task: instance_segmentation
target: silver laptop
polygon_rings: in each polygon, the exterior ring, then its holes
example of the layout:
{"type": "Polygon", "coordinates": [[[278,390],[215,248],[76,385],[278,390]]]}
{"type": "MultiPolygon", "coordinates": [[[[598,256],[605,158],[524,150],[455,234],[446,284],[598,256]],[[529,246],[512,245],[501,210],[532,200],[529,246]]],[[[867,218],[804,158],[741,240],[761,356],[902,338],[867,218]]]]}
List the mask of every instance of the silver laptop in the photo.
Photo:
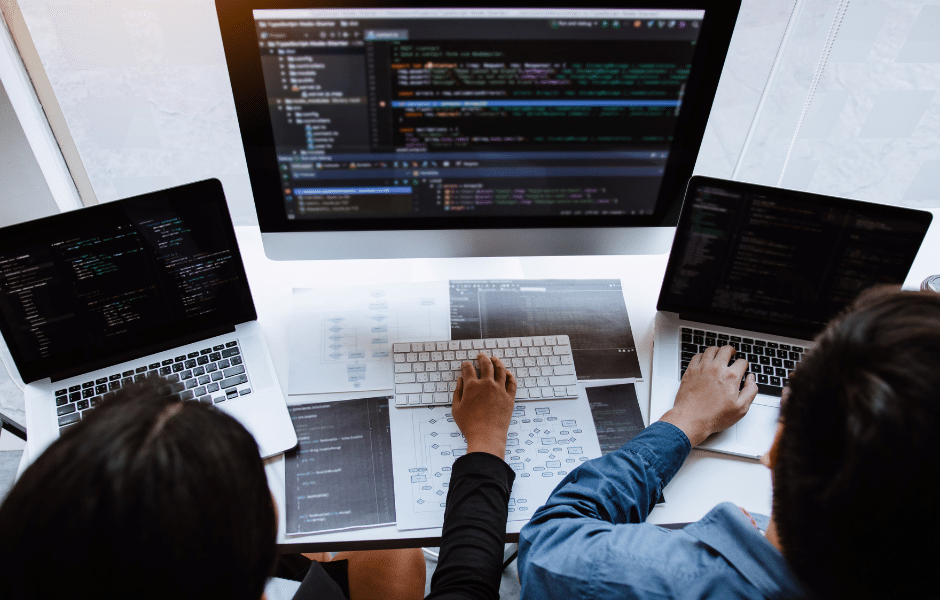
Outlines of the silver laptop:
{"type": "Polygon", "coordinates": [[[211,404],[236,418],[252,433],[264,458],[294,447],[297,440],[257,317],[221,184],[212,179],[49,217],[0,229],[0,328],[26,387],[27,448],[33,460],[67,428],[73,426],[120,388],[154,374],[166,378],[162,391],[187,400],[211,404]]]}
{"type": "Polygon", "coordinates": [[[658,302],[655,323],[650,418],[654,422],[673,406],[680,379],[690,358],[710,346],[733,345],[737,356],[747,358],[760,390],[747,415],[736,425],[709,438],[700,448],[755,458],[769,450],[776,428],[782,390],[787,386],[790,375],[813,345],[812,338],[865,288],[878,284],[902,284],[926,234],[932,215],[927,212],[704,177],[690,179],[658,302]]]}

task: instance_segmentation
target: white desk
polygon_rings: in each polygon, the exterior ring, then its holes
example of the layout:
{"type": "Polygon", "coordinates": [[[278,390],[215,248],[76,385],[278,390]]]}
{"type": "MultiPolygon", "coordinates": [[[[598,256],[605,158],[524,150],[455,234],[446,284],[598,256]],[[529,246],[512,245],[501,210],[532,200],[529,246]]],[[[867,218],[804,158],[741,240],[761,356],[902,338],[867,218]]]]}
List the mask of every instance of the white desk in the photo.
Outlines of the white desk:
{"type": "MultiPolygon", "coordinates": [[[[264,256],[258,228],[238,227],[237,232],[256,305],[282,388],[287,389],[289,357],[290,303],[292,288],[311,288],[361,284],[365,282],[405,282],[505,278],[528,279],[557,278],[561,279],[618,278],[622,280],[626,305],[631,322],[642,372],[645,378],[650,376],[655,307],[668,255],[634,256],[526,258],[491,258],[273,262],[264,256]]],[[[666,492],[667,504],[652,513],[657,522],[691,521],[700,517],[718,501],[731,500],[756,511],[768,513],[770,505],[769,473],[756,462],[722,457],[696,451],[666,492]]],[[[394,526],[285,538],[285,511],[281,508],[278,543],[291,545],[294,551],[415,545],[438,545],[440,529],[399,532],[394,526]]],[[[284,506],[284,459],[280,457],[268,460],[267,471],[272,492],[280,508],[284,506]]],[[[636,386],[644,418],[648,420],[649,389],[645,381],[636,386]]],[[[509,521],[507,533],[514,537],[522,526],[522,521],[509,521]]]]}
{"type": "MultiPolygon", "coordinates": [[[[621,278],[643,378],[650,377],[655,307],[667,260],[667,255],[590,257],[425,259],[418,260],[270,262],[264,255],[258,227],[236,227],[237,233],[256,305],[282,388],[287,390],[292,289],[356,285],[367,281],[394,282],[505,278],[544,279],[621,278]]],[[[664,492],[668,502],[654,510],[649,519],[656,523],[690,522],[699,519],[716,504],[727,500],[762,514],[769,514],[771,503],[770,473],[755,461],[695,450],[664,492]]],[[[288,552],[439,545],[440,529],[399,532],[394,526],[285,538],[284,499],[284,461],[281,456],[267,460],[267,473],[271,490],[280,508],[278,542],[288,552]]],[[[940,209],[929,209],[936,217],[903,287],[915,290],[926,276],[940,272],[940,209]]],[[[644,419],[648,421],[649,389],[646,381],[636,384],[644,419]]],[[[510,520],[506,529],[509,539],[516,538],[523,522],[510,520]]],[[[19,472],[29,463],[25,451],[19,472]]]]}
{"type": "MultiPolygon", "coordinates": [[[[290,302],[292,288],[332,287],[367,282],[405,282],[500,278],[545,279],[621,278],[625,297],[644,380],[636,386],[644,419],[648,420],[651,364],[655,307],[668,255],[636,256],[522,258],[492,258],[273,262],[265,257],[257,227],[237,227],[237,233],[259,315],[282,387],[286,392],[289,358],[290,302]]],[[[663,493],[668,501],[651,512],[650,521],[657,523],[687,522],[697,520],[718,503],[728,500],[758,513],[769,514],[771,506],[770,472],[756,461],[695,450],[663,493]]],[[[374,548],[439,544],[440,529],[399,532],[394,526],[285,538],[285,511],[281,508],[278,541],[284,551],[308,551],[374,548]]],[[[940,209],[931,209],[936,217],[904,287],[915,290],[926,276],[940,272],[940,209]]],[[[280,507],[284,506],[284,459],[278,456],[266,462],[271,491],[280,507]]],[[[523,522],[510,520],[507,527],[508,538],[515,540],[523,522]]]]}

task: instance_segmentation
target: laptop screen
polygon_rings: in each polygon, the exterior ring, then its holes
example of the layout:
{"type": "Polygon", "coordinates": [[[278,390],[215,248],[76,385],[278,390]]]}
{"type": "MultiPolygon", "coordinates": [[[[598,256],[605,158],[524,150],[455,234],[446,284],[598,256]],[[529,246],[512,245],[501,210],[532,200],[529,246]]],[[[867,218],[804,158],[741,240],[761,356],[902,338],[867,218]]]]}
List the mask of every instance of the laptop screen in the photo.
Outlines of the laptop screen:
{"type": "Polygon", "coordinates": [[[863,289],[879,284],[903,284],[933,216],[928,212],[729,181],[694,176],[687,191],[657,308],[681,314],[685,318],[809,339],[855,298],[863,289]]]}
{"type": "Polygon", "coordinates": [[[79,373],[164,350],[256,318],[250,292],[220,182],[208,180],[7,227],[0,231],[0,327],[24,381],[79,373]]]}

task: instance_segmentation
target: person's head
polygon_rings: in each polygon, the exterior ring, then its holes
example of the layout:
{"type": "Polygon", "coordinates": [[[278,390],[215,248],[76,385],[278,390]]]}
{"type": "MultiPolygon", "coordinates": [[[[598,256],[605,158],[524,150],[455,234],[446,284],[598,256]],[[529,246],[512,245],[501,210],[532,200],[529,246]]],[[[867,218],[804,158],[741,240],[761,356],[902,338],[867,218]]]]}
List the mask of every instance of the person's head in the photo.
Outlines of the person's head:
{"type": "Polygon", "coordinates": [[[0,508],[0,581],[6,598],[95,598],[101,600],[116,598],[194,598],[259,599],[276,557],[276,516],[255,439],[235,420],[210,406],[161,397],[159,379],[128,387],[95,408],[87,418],[65,431],[23,474],[0,508]]]}
{"type": "Polygon", "coordinates": [[[940,436],[940,294],[880,289],[863,294],[850,310],[832,323],[819,337],[790,379],[790,392],[781,409],[782,430],[773,450],[773,512],[778,538],[790,566],[819,597],[871,598],[935,596],[934,572],[940,528],[934,514],[940,503],[940,473],[936,458],[940,436]]]}

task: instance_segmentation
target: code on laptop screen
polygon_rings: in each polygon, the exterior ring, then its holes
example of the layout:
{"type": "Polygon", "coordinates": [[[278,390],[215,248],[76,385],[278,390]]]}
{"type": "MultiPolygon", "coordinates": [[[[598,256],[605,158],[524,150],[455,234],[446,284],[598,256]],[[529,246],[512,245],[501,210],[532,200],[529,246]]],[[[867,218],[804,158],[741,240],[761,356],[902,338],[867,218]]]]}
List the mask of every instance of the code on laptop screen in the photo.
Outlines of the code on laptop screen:
{"type": "Polygon", "coordinates": [[[3,317],[4,333],[16,358],[28,364],[66,367],[70,363],[90,361],[147,347],[206,326],[216,326],[236,316],[244,307],[244,272],[238,255],[226,235],[227,212],[223,217],[215,200],[190,198],[184,192],[187,202],[172,202],[164,197],[149,195],[64,214],[6,229],[6,240],[0,244],[0,313],[3,317]]]}
{"type": "Polygon", "coordinates": [[[783,327],[815,331],[855,299],[863,289],[879,284],[902,284],[929,226],[930,213],[757,186],[703,184],[689,188],[660,301],[660,309],[728,317],[783,327]]]}

